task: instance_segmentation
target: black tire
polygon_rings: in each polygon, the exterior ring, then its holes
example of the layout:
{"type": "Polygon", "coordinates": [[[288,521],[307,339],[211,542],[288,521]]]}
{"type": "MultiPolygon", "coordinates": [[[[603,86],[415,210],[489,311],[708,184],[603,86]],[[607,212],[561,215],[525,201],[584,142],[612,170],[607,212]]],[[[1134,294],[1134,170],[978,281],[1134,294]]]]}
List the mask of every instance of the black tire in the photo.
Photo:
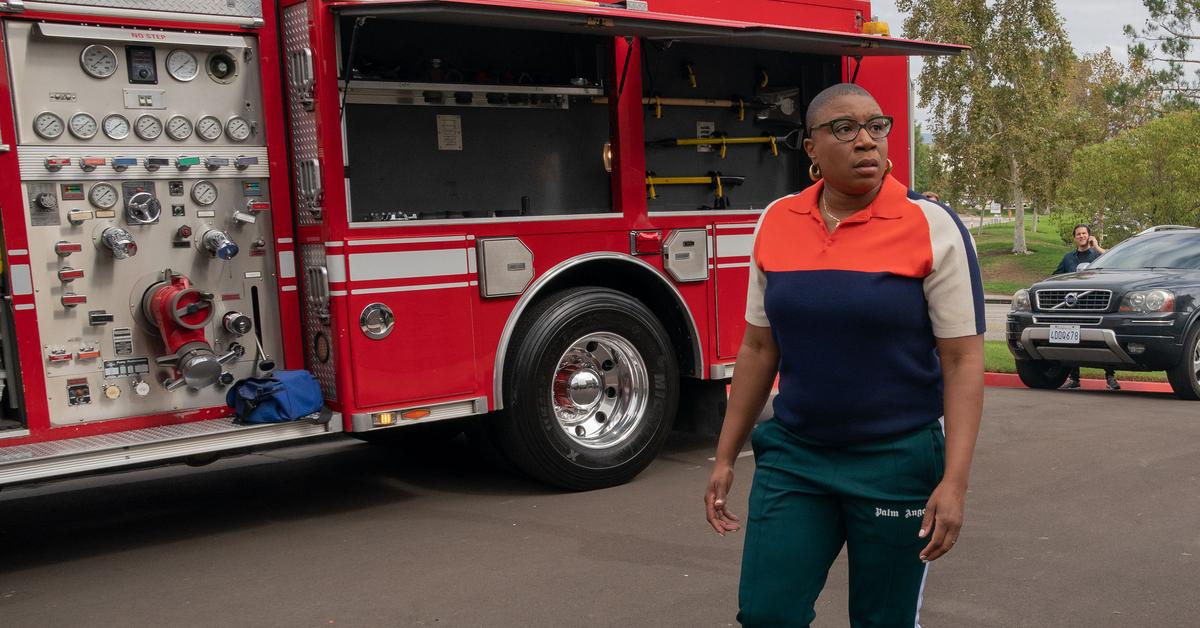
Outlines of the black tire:
{"type": "Polygon", "coordinates": [[[632,479],[652,461],[669,433],[677,408],[679,384],[678,367],[669,336],[652,312],[638,300],[614,290],[590,287],[569,289],[550,296],[533,306],[519,322],[505,366],[505,409],[491,425],[496,444],[519,469],[541,481],[570,490],[589,490],[622,484],[632,479]]]}
{"type": "Polygon", "coordinates": [[[1200,321],[1193,324],[1189,332],[1185,335],[1184,350],[1179,363],[1167,371],[1167,376],[1173,390],[1178,398],[1186,400],[1200,400],[1200,321]]]}
{"type": "Polygon", "coordinates": [[[1069,374],[1069,368],[1057,362],[1040,360],[1036,361],[1030,360],[1016,360],[1016,369],[1023,384],[1030,388],[1037,389],[1056,389],[1062,386],[1069,374]]]}

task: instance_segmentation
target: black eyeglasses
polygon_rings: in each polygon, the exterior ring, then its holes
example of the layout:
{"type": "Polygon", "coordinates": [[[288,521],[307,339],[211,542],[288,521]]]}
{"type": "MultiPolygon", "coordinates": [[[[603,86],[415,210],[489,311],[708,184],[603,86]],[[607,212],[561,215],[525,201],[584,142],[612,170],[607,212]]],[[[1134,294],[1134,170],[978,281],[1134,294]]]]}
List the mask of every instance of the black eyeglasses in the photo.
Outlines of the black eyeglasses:
{"type": "Polygon", "coordinates": [[[865,128],[870,137],[877,140],[887,138],[893,126],[893,118],[889,116],[875,116],[862,123],[850,118],[841,118],[811,127],[810,134],[817,129],[823,127],[828,127],[836,139],[843,142],[850,142],[857,138],[861,129],[865,128]]]}

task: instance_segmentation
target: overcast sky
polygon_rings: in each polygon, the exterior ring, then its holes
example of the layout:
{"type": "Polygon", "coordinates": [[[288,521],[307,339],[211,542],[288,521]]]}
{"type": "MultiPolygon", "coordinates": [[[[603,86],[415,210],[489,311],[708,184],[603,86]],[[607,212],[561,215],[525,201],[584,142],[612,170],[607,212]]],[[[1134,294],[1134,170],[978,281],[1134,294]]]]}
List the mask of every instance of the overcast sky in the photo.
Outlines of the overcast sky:
{"type": "MultiPolygon", "coordinates": [[[[1126,49],[1128,42],[1123,33],[1124,24],[1131,24],[1140,29],[1149,15],[1141,0],[1057,0],[1058,9],[1076,53],[1080,55],[1102,51],[1108,46],[1117,60],[1124,61],[1127,57],[1126,49]]],[[[894,0],[872,0],[871,4],[876,15],[891,26],[892,36],[903,36],[904,15],[896,10],[894,0]]],[[[919,60],[911,66],[915,78],[920,68],[919,60]]],[[[918,112],[918,121],[925,120],[924,112],[918,112]]]]}

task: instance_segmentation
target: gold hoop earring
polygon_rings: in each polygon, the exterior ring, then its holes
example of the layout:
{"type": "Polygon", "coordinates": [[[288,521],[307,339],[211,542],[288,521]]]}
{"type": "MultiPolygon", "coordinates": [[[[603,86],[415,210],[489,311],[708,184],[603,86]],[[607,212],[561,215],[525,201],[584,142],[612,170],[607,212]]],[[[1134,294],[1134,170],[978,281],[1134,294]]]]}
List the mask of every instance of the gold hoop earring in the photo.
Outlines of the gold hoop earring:
{"type": "Polygon", "coordinates": [[[822,177],[820,170],[816,163],[810,164],[808,173],[810,178],[813,182],[819,181],[822,177]]]}
{"type": "Polygon", "coordinates": [[[885,176],[891,173],[894,167],[892,162],[889,157],[889,159],[887,159],[887,166],[885,170],[885,176]]]}

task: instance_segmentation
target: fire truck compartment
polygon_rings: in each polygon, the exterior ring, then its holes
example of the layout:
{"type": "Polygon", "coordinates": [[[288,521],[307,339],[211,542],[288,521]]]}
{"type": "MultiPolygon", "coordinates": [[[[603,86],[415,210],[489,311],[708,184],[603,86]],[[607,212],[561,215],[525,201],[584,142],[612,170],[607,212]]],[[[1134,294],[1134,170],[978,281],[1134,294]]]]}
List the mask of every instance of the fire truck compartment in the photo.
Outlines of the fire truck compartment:
{"type": "Polygon", "coordinates": [[[603,93],[611,72],[605,52],[612,42],[600,37],[371,18],[361,22],[351,19],[342,20],[340,44],[343,57],[351,67],[348,84],[343,75],[349,204],[352,222],[399,220],[611,213],[611,180],[601,160],[604,145],[610,141],[609,110],[590,101],[603,93]]]}

